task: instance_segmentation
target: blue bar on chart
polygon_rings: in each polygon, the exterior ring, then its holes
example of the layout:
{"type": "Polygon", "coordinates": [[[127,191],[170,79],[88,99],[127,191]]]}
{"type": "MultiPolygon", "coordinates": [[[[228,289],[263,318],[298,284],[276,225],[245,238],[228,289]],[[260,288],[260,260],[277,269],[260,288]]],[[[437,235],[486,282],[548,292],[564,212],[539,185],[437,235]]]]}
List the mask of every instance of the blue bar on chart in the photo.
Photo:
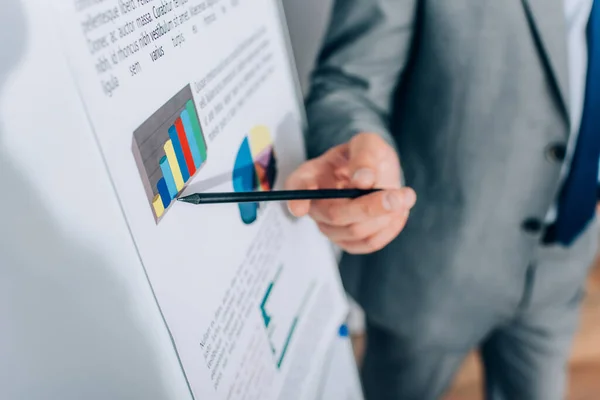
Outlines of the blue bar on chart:
{"type": "Polygon", "coordinates": [[[171,199],[169,191],[165,180],[163,176],[157,183],[157,188],[165,209],[170,205],[171,201],[171,199]]]}
{"type": "Polygon", "coordinates": [[[181,172],[184,183],[188,181],[190,177],[182,147],[180,142],[176,128],[173,124],[169,129],[169,136],[172,142],[176,156],[181,172]]]}
{"type": "Polygon", "coordinates": [[[191,120],[188,112],[185,108],[180,115],[184,128],[189,145],[193,158],[196,169],[200,167],[202,163],[202,159],[198,145],[192,126],[191,120]]]}
{"type": "Polygon", "coordinates": [[[174,199],[177,195],[178,191],[171,168],[169,164],[167,156],[163,156],[160,161],[159,164],[163,174],[171,199],[174,199]]]}

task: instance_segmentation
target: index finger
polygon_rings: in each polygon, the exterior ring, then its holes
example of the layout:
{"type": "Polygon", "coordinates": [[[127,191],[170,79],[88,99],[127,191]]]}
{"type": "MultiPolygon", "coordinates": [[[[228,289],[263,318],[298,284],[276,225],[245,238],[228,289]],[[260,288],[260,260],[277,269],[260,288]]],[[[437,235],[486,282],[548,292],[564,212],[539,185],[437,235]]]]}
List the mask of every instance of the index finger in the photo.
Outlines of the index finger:
{"type": "Polygon", "coordinates": [[[373,193],[351,200],[327,200],[315,201],[310,209],[310,214],[315,220],[336,226],[345,226],[389,214],[410,210],[414,205],[416,201],[416,194],[411,188],[401,188],[399,189],[388,189],[373,193]]]}
{"type": "MultiPolygon", "coordinates": [[[[307,162],[301,166],[288,177],[285,184],[285,190],[314,190],[318,188],[317,175],[311,162],[307,162]]],[[[309,213],[311,206],[311,200],[293,200],[288,202],[288,209],[295,217],[301,217],[309,213]]]]}

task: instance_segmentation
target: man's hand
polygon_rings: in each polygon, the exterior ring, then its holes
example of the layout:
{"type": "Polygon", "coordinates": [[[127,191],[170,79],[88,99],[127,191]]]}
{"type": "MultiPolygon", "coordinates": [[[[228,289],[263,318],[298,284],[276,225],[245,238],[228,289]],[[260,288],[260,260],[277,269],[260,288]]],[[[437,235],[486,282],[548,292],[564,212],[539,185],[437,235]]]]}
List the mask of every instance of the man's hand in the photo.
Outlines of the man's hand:
{"type": "Polygon", "coordinates": [[[289,210],[297,217],[309,215],[316,221],[321,231],[335,243],[349,253],[358,254],[370,253],[382,249],[396,237],[405,226],[410,210],[416,202],[416,194],[411,188],[401,188],[400,167],[396,151],[376,134],[361,133],[347,143],[336,147],[319,157],[303,164],[290,176],[286,183],[286,188],[291,190],[337,188],[358,188],[362,189],[379,188],[384,190],[354,199],[316,200],[289,201],[289,210]]]}

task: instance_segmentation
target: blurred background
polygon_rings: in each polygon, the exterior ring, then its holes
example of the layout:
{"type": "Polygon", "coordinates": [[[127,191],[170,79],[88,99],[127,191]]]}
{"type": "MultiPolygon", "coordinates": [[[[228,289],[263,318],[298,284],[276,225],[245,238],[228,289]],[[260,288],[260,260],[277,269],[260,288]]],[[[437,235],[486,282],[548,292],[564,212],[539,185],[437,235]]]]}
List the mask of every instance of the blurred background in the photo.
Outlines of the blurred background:
{"type": "MultiPolygon", "coordinates": [[[[573,347],[570,365],[569,400],[596,400],[600,398],[600,257],[597,257],[593,271],[588,281],[586,298],[584,302],[580,327],[573,347]]],[[[332,0],[283,0],[301,85],[306,94],[310,73],[313,67],[329,18],[332,0]]],[[[475,400],[483,398],[481,390],[481,370],[477,354],[472,354],[465,362],[455,381],[452,391],[448,394],[447,399],[475,400]]],[[[354,303],[350,323],[357,360],[359,364],[364,350],[364,330],[362,310],[354,303]]]]}

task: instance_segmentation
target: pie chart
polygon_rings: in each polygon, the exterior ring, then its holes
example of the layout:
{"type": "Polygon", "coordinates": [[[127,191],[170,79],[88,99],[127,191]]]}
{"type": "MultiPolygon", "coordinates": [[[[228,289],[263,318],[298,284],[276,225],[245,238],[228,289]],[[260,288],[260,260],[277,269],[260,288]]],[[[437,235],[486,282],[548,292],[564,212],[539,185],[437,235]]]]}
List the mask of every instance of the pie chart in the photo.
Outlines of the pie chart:
{"type": "MultiPolygon", "coordinates": [[[[251,130],[249,134],[245,136],[239,149],[236,158],[233,175],[233,183],[234,191],[239,192],[262,191],[269,191],[274,187],[277,176],[277,164],[276,155],[273,146],[273,141],[269,129],[264,126],[257,126],[251,130]]],[[[238,205],[241,219],[243,223],[249,225],[256,221],[259,211],[260,203],[239,203],[238,205]]]]}

